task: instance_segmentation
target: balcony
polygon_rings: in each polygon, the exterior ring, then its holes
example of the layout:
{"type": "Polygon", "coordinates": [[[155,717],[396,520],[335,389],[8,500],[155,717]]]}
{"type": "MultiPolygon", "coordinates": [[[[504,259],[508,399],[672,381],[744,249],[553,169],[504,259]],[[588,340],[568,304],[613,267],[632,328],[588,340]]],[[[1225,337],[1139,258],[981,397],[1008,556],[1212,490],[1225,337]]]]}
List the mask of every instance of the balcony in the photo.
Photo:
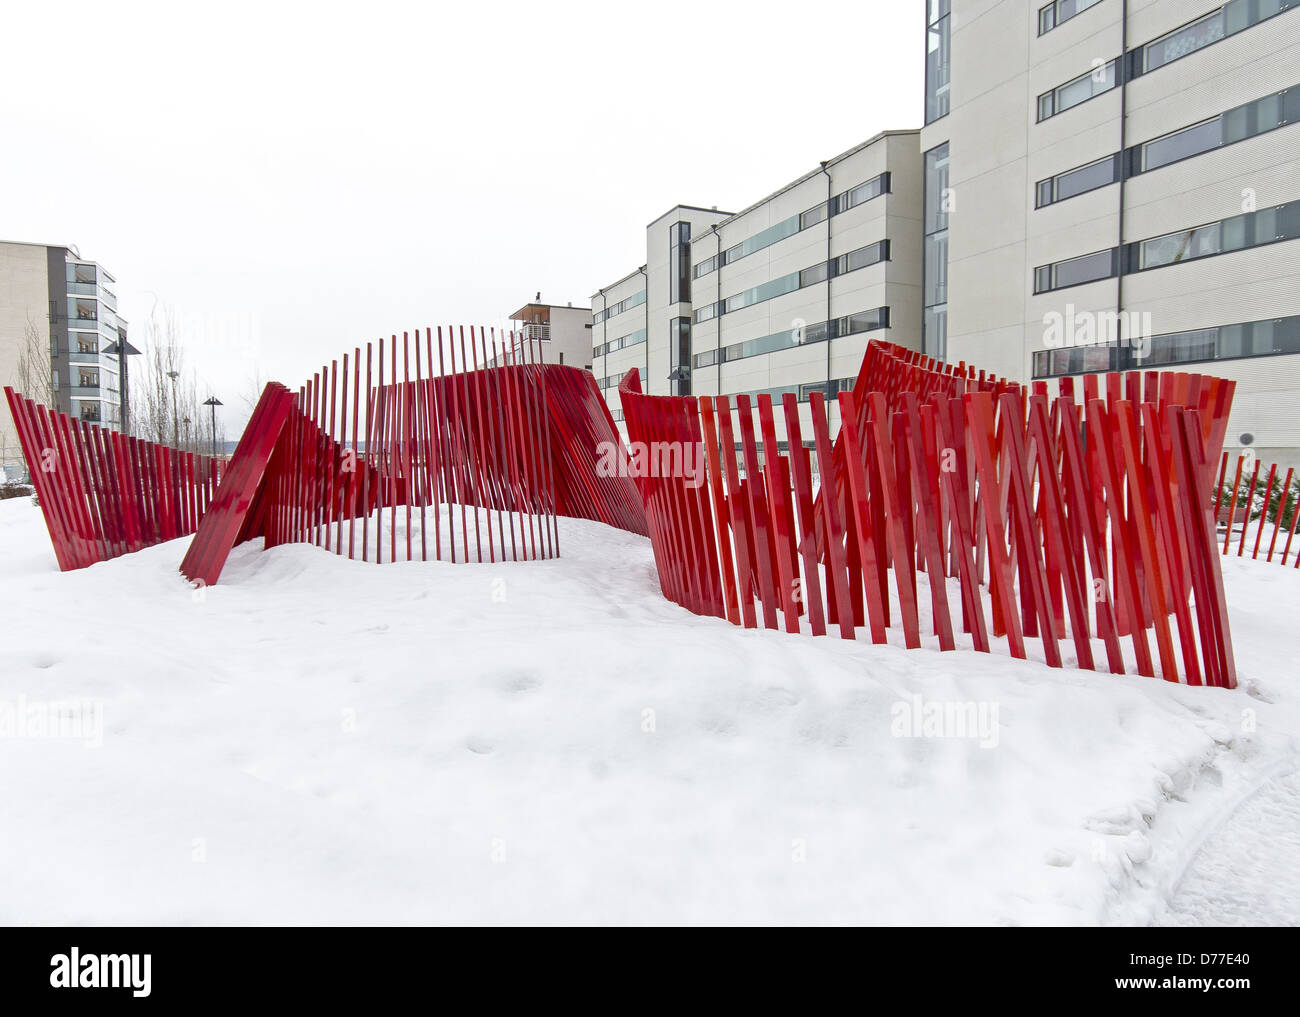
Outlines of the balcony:
{"type": "Polygon", "coordinates": [[[523,327],[522,336],[525,341],[550,341],[550,324],[528,324],[523,327]]]}

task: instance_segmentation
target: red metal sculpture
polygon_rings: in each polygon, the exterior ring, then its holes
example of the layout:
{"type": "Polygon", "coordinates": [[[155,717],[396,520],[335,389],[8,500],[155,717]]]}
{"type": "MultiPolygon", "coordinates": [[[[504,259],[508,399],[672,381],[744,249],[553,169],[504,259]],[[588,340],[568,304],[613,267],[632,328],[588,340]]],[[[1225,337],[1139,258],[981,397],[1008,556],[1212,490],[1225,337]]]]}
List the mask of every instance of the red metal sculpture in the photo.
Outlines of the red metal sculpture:
{"type": "Polygon", "coordinates": [[[1029,388],[872,340],[853,389],[834,393],[841,424],[834,440],[826,393],[812,391],[805,421],[795,393],[783,393],[778,416],[770,395],[699,397],[646,397],[634,369],[619,387],[631,447],[624,446],[590,372],[539,363],[538,344],[477,329],[426,330],[372,344],[323,367],[296,393],[268,384],[223,475],[212,461],[86,426],[6,391],[29,464],[52,460],[54,469],[32,471],[61,568],[74,568],[194,531],[180,570],[194,582],[216,583],[231,550],[240,541],[307,542],[366,561],[489,561],[549,558],[559,554],[558,515],[583,517],[649,536],[663,594],[689,610],[742,625],[854,637],[861,627],[878,643],[896,625],[909,648],[922,645],[922,587],[928,590],[929,626],[939,649],[955,649],[958,622],[974,649],[987,652],[998,637],[1017,658],[1038,638],[1047,664],[1095,668],[1094,635],[1111,673],[1125,672],[1127,650],[1139,674],[1231,688],[1236,681],[1215,529],[1227,457],[1211,498],[1233,392],[1231,381],[1173,372],[1062,379],[1054,399],[1043,382],[1029,388]]]}
{"type": "Polygon", "coordinates": [[[5,393],[60,569],[67,571],[193,533],[217,490],[221,474],[221,461],[131,437],[78,420],[33,402],[6,386],[5,393]]]}
{"type": "Polygon", "coordinates": [[[823,634],[832,620],[846,639],[865,625],[873,642],[884,642],[891,623],[901,626],[905,646],[921,646],[918,576],[927,575],[932,630],[940,650],[956,646],[947,578],[957,579],[962,628],[976,650],[989,651],[990,636],[1005,637],[1012,656],[1025,657],[1025,638],[1041,638],[1046,663],[1062,666],[1062,641],[1069,638],[1079,667],[1094,669],[1093,633],[1102,641],[1111,673],[1126,670],[1120,637],[1129,637],[1137,672],[1174,681],[1235,687],[1236,677],[1214,533],[1209,465],[1219,458],[1234,383],[1189,373],[1106,375],[1104,400],[1096,376],[1084,377],[1082,412],[1069,378],[1052,400],[1041,382],[1031,389],[873,340],[854,388],[836,394],[842,424],[833,446],[824,395],[814,390],[809,401],[813,440],[804,441],[796,395],[782,395],[785,441],[779,441],[771,396],[757,396],[758,428],[749,396],[727,397],[647,397],[634,369],[619,386],[630,441],[635,449],[670,450],[702,444],[710,490],[671,470],[636,470],[664,595],[692,611],[755,627],[777,628],[823,634]]]}
{"type": "Polygon", "coordinates": [[[540,363],[538,345],[480,329],[438,330],[410,333],[366,347],[363,384],[360,348],[323,368],[295,396],[279,385],[268,385],[231,461],[230,476],[200,527],[180,569],[194,582],[216,583],[231,548],[244,540],[263,535],[267,546],[304,541],[368,561],[435,560],[487,562],[549,558],[559,554],[558,514],[588,518],[644,534],[646,521],[635,487],[625,478],[602,476],[597,468],[601,445],[620,442],[613,420],[588,371],[540,363]]]}

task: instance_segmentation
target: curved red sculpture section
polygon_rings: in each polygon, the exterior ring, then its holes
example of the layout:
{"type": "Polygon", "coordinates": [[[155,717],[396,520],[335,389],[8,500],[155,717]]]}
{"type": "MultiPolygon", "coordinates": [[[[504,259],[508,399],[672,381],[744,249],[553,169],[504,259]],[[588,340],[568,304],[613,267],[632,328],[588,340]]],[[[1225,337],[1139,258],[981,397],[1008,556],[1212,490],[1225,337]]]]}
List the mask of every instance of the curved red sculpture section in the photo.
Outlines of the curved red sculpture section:
{"type": "Polygon", "coordinates": [[[45,407],[6,387],[5,393],[60,569],[68,571],[193,533],[218,488],[223,466],[220,460],[181,451],[108,430],[45,407]]]}
{"type": "Polygon", "coordinates": [[[231,463],[229,480],[199,529],[180,570],[194,582],[216,583],[230,550],[240,541],[263,535],[267,545],[306,541],[364,560],[498,561],[549,558],[560,553],[556,515],[586,518],[645,534],[647,518],[631,481],[599,469],[608,451],[622,448],[614,423],[589,371],[540,363],[537,346],[478,330],[427,330],[366,346],[363,375],[361,348],[325,366],[294,395],[274,384],[267,387],[231,463]]]}
{"type": "Polygon", "coordinates": [[[889,627],[901,628],[905,646],[921,646],[921,575],[927,578],[930,628],[940,650],[956,647],[956,619],[976,650],[990,651],[990,637],[1005,637],[1011,655],[1024,658],[1026,638],[1040,638],[1048,665],[1064,664],[1061,642],[1070,641],[1079,667],[1095,669],[1093,638],[1100,639],[1110,672],[1125,672],[1124,636],[1138,673],[1198,684],[1234,687],[1236,680],[1209,496],[1231,402],[1234,383],[1201,375],[1150,372],[1084,377],[1080,402],[1072,379],[1063,379],[1057,395],[939,362],[890,344],[872,340],[853,390],[834,393],[841,423],[833,444],[826,395],[814,390],[806,407],[786,391],[777,415],[770,394],[727,396],[652,397],[642,394],[635,370],[619,386],[633,459],[644,452],[649,467],[635,470],[664,595],[687,609],[747,625],[823,634],[834,624],[847,639],[865,625],[873,642],[885,642],[889,627]],[[957,581],[956,605],[950,603],[949,577],[957,581]],[[682,466],[703,460],[703,475],[682,466]]]}

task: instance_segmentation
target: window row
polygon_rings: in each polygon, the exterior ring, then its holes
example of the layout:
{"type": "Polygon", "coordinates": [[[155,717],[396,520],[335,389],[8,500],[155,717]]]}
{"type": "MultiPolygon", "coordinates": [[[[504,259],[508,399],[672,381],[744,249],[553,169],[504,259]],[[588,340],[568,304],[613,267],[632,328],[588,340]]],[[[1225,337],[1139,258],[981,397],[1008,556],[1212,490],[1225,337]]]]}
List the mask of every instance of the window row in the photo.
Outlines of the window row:
{"type": "Polygon", "coordinates": [[[1043,207],[1116,182],[1123,176],[1127,178],[1246,139],[1260,135],[1300,120],[1300,87],[1293,87],[1241,105],[1209,119],[1128,148],[1123,156],[1117,153],[1038,182],[1036,186],[1036,207],[1043,207]]]}
{"type": "MultiPolygon", "coordinates": [[[[751,398],[751,406],[756,406],[758,397],[767,394],[774,402],[779,404],[786,393],[795,394],[799,403],[807,403],[814,392],[821,392],[827,400],[834,400],[838,392],[851,390],[856,382],[855,376],[836,379],[754,390],[728,395],[733,409],[736,405],[736,396],[742,394],[751,398]]],[[[789,445],[785,442],[778,442],[778,451],[787,451],[789,445]]],[[[805,447],[813,447],[805,441],[805,447]]]]}
{"type": "Polygon", "coordinates": [[[594,347],[592,356],[599,357],[624,348],[646,342],[647,333],[644,327],[633,332],[594,347]]]}
{"type": "Polygon", "coordinates": [[[694,368],[701,368],[771,353],[841,337],[888,328],[890,323],[890,311],[888,305],[834,319],[793,328],[761,337],[702,352],[693,357],[694,368]]]}
{"type": "Polygon", "coordinates": [[[1300,315],[1247,322],[1152,336],[1138,343],[1122,344],[1112,343],[1034,352],[1033,373],[1036,378],[1153,368],[1209,361],[1290,354],[1300,354],[1300,315]]]}
{"type": "MultiPolygon", "coordinates": [[[[697,279],[716,271],[719,265],[729,265],[827,219],[828,201],[814,207],[784,220],[694,265],[693,276],[697,279]]],[[[829,199],[830,216],[835,216],[890,191],[890,174],[886,172],[829,199]]]]}
{"type": "Polygon", "coordinates": [[[889,240],[882,240],[804,269],[781,276],[718,301],[701,306],[694,311],[694,323],[700,323],[776,297],[889,259],[889,240]]]}
{"type": "Polygon", "coordinates": [[[1226,4],[1142,46],[1127,52],[1122,59],[1111,60],[1103,65],[1099,60],[1092,69],[1038,97],[1037,119],[1041,122],[1136,77],[1161,67],[1293,8],[1300,0],[1230,0],[1226,4]]]}
{"type": "Polygon", "coordinates": [[[1300,237],[1300,200],[1236,216],[1199,226],[1038,267],[1034,271],[1034,293],[1041,293],[1135,272],[1161,267],[1300,237]]]}
{"type": "Polygon", "coordinates": [[[624,299],[616,304],[609,306],[593,314],[593,324],[599,324],[608,319],[642,304],[646,302],[646,291],[642,290],[624,299]]]}

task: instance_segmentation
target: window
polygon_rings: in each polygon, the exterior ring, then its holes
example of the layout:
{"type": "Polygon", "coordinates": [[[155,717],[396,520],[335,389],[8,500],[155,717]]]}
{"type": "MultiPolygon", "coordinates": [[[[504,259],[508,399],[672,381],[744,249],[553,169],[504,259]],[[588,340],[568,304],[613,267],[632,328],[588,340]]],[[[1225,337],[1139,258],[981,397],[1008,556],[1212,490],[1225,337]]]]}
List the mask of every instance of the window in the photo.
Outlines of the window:
{"type": "Polygon", "coordinates": [[[692,277],[690,272],[691,234],[691,224],[687,222],[678,222],[671,227],[669,268],[670,278],[670,304],[690,302],[692,277]]]}
{"type": "Polygon", "coordinates": [[[827,218],[827,203],[824,202],[800,214],[800,229],[805,229],[823,221],[827,218]]]}
{"type": "Polygon", "coordinates": [[[59,373],[56,369],[52,374],[52,389],[57,392],[60,388],[60,377],[59,373]]]}
{"type": "Polygon", "coordinates": [[[886,172],[837,196],[833,202],[833,214],[839,214],[890,191],[890,174],[886,172]]]}
{"type": "Polygon", "coordinates": [[[930,123],[944,116],[949,112],[950,100],[949,94],[951,61],[950,30],[950,0],[928,0],[927,29],[925,123],[930,123]]]}
{"type": "Polygon", "coordinates": [[[801,215],[794,215],[755,234],[744,241],[724,251],[723,264],[729,264],[769,246],[798,232],[801,228],[801,215]]]}
{"type": "Polygon", "coordinates": [[[1222,144],[1223,131],[1221,117],[1216,117],[1211,120],[1183,129],[1140,146],[1139,171],[1147,171],[1214,148],[1222,144]]]}
{"type": "Polygon", "coordinates": [[[672,395],[691,395],[691,383],[690,370],[691,322],[689,318],[679,317],[672,320],[669,349],[671,370],[669,377],[672,382],[672,395]]]}
{"type": "Polygon", "coordinates": [[[923,264],[923,349],[928,355],[941,359],[946,356],[946,288],[948,261],[949,171],[948,143],[927,151],[924,156],[923,264]]]}
{"type": "Polygon", "coordinates": [[[1117,62],[1113,60],[1103,65],[1097,65],[1093,69],[1038,97],[1038,107],[1037,118],[1040,122],[1082,103],[1115,87],[1117,82],[1116,70],[1117,62]]]}
{"type": "Polygon", "coordinates": [[[97,281],[96,267],[92,264],[67,263],[66,278],[69,283],[94,286],[97,281]]]}
{"type": "Polygon", "coordinates": [[[93,299],[70,297],[68,301],[68,320],[87,321],[95,321],[99,319],[97,301],[93,299]]]}
{"type": "Polygon", "coordinates": [[[1041,8],[1038,13],[1038,34],[1042,35],[1069,20],[1078,14],[1096,5],[1101,0],[1055,0],[1057,1],[1041,8]]]}
{"type": "Polygon", "coordinates": [[[1116,274],[1116,252],[1114,248],[1035,268],[1035,294],[1112,277],[1116,274]]]}
{"type": "Polygon", "coordinates": [[[793,291],[801,286],[801,272],[794,272],[784,276],[778,277],[729,297],[723,301],[724,309],[723,313],[730,313],[743,308],[793,291]]]}
{"type": "Polygon", "coordinates": [[[723,312],[724,308],[723,302],[717,302],[704,305],[695,309],[693,315],[693,322],[698,323],[711,320],[723,312]]]}
{"type": "Polygon", "coordinates": [[[704,261],[696,264],[693,271],[693,276],[697,279],[716,270],[718,260],[716,255],[710,257],[704,261]]]}
{"type": "Polygon", "coordinates": [[[842,275],[889,259],[889,241],[885,240],[855,250],[837,258],[835,262],[835,275],[842,275]]]}
{"type": "Polygon", "coordinates": [[[1115,362],[1116,350],[1115,344],[1102,344],[1034,352],[1033,357],[1034,377],[1053,377],[1072,374],[1105,372],[1118,369],[1115,362]]]}
{"type": "Polygon", "coordinates": [[[1037,183],[1036,207],[1042,207],[1105,186],[1118,180],[1118,158],[1112,155],[1037,183]]]}
{"type": "Polygon", "coordinates": [[[558,355],[558,362],[560,365],[564,365],[564,354],[561,350],[558,355]]]}
{"type": "Polygon", "coordinates": [[[826,281],[828,277],[828,263],[823,262],[801,271],[799,275],[799,287],[805,287],[826,281]]]}
{"type": "Polygon", "coordinates": [[[889,327],[890,319],[890,308],[885,306],[867,311],[856,313],[836,320],[834,332],[836,337],[884,329],[889,327]]]}
{"type": "Polygon", "coordinates": [[[97,370],[82,368],[78,371],[79,377],[79,385],[82,387],[99,387],[99,375],[97,370]]]}
{"type": "Polygon", "coordinates": [[[1140,66],[1144,73],[1152,70],[1224,38],[1226,28],[1224,9],[1221,8],[1142,47],[1140,66]]]}

